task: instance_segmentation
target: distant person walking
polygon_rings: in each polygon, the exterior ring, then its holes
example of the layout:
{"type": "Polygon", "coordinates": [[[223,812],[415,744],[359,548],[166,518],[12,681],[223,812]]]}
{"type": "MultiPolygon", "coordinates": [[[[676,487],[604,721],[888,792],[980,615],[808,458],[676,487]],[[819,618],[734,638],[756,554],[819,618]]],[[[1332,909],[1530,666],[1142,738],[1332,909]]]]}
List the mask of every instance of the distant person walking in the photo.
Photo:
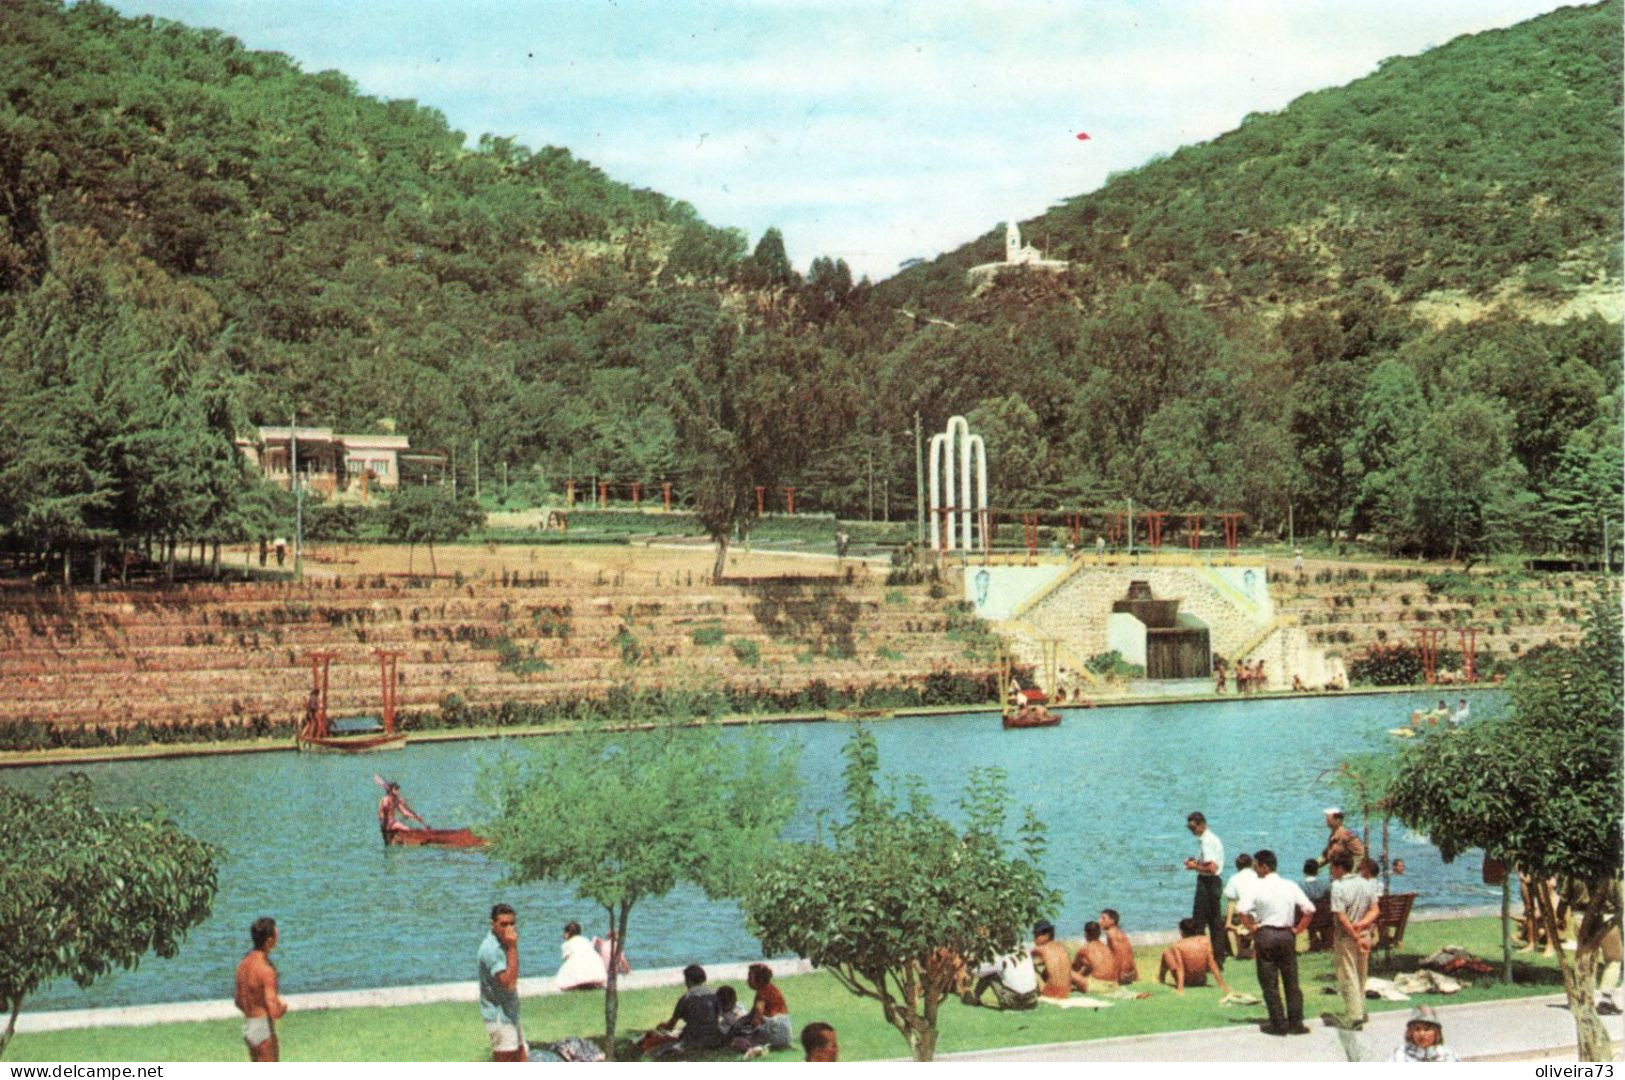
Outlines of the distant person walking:
{"type": "Polygon", "coordinates": [[[1297,883],[1277,875],[1277,860],[1273,851],[1264,849],[1255,853],[1253,859],[1257,880],[1243,897],[1237,911],[1254,930],[1257,975],[1270,1020],[1259,1028],[1263,1033],[1276,1036],[1308,1034],[1309,1030],[1303,1023],[1303,997],[1299,981],[1295,936],[1305,930],[1314,913],[1314,907],[1297,883]]]}
{"type": "Polygon", "coordinates": [[[1195,892],[1193,897],[1192,918],[1210,938],[1214,958],[1221,970],[1228,952],[1222,907],[1223,882],[1220,876],[1225,857],[1222,841],[1208,826],[1205,816],[1201,811],[1192,811],[1187,818],[1187,827],[1197,840],[1198,852],[1184,861],[1184,868],[1196,874],[1195,892]]]}
{"type": "Polygon", "coordinates": [[[496,903],[491,910],[491,929],[479,947],[477,954],[480,1011],[491,1045],[493,1061],[522,1062],[528,1058],[520,1024],[520,1010],[517,986],[519,977],[518,936],[515,910],[507,903],[496,903]]]}
{"type": "Polygon", "coordinates": [[[278,943],[277,924],[271,917],[260,917],[251,926],[252,948],[240,961],[235,974],[235,1004],[245,1017],[243,1033],[251,1062],[279,1062],[279,1045],[274,1024],[287,1013],[287,1004],[278,994],[276,969],[269,955],[278,943]]]}

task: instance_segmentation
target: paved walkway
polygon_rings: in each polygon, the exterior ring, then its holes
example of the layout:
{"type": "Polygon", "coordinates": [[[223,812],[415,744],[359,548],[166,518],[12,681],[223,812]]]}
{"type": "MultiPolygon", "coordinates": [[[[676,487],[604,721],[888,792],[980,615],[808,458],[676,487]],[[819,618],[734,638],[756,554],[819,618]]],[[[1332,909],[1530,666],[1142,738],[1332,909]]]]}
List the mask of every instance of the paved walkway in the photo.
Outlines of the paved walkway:
{"type": "MultiPolygon", "coordinates": [[[[1367,1026],[1358,1033],[1340,1032],[1312,1019],[1310,1035],[1281,1038],[1263,1035],[1254,1023],[1233,1022],[1230,1027],[942,1055],[939,1060],[1020,1062],[1117,1061],[1336,1062],[1385,1060],[1402,1044],[1409,1009],[1372,1014],[1367,1026]]],[[[1436,1007],[1449,1046],[1465,1060],[1575,1060],[1576,1028],[1561,995],[1436,1007]]],[[[1603,1017],[1618,1054],[1625,1039],[1625,1024],[1620,1016],[1603,1017]]],[[[1311,1009],[1316,1002],[1311,996],[1305,1004],[1311,1009]]],[[[1251,1012],[1264,1013],[1261,1005],[1251,1012]]]]}
{"type": "MultiPolygon", "coordinates": [[[[101,1027],[140,1026],[184,1022],[241,1018],[231,999],[29,1013],[18,1016],[18,1033],[42,1032],[101,1027]]],[[[472,1003],[478,1000],[478,983],[472,980],[463,982],[283,995],[291,1009],[302,1012],[330,1009],[376,1007],[453,1002],[472,1003]]],[[[681,968],[661,968],[635,971],[617,981],[621,990],[682,986],[681,968]]],[[[522,998],[560,993],[552,975],[519,979],[518,990],[522,998]]],[[[709,980],[744,982],[750,962],[705,965],[709,980]]],[[[812,970],[810,963],[801,959],[764,961],[778,977],[805,974],[812,970]]]]}

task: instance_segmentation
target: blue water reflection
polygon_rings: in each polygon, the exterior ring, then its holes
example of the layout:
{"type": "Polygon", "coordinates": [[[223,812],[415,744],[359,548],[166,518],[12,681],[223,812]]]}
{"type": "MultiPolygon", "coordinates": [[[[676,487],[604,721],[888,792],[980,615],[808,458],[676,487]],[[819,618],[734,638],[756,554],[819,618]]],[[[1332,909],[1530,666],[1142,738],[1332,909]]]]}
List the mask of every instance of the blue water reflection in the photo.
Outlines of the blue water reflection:
{"type": "MultiPolygon", "coordinates": [[[[550,974],[557,966],[560,927],[571,918],[599,933],[605,918],[564,888],[508,885],[503,867],[477,852],[382,848],[376,829],[374,771],[383,768],[433,826],[458,826],[477,821],[477,767],[505,753],[529,753],[538,740],[418,744],[401,753],[372,758],[275,754],[88,765],[103,805],[161,804],[185,827],[226,852],[214,917],[194,932],[174,960],[148,957],[138,970],[108,976],[87,992],[61,980],[28,1001],[29,1009],[84,1007],[228,997],[233,967],[247,947],[247,925],[260,914],[276,916],[283,935],[277,958],[287,992],[455,981],[473,977],[473,954],[494,900],[508,900],[519,910],[525,974],[550,974]]],[[[953,815],[966,770],[979,764],[1006,768],[1017,803],[1031,803],[1049,827],[1047,872],[1064,901],[1054,920],[1071,937],[1104,906],[1118,907],[1128,930],[1168,930],[1189,911],[1193,884],[1181,861],[1195,849],[1182,822],[1189,810],[1203,810],[1229,854],[1271,845],[1288,873],[1325,844],[1320,809],[1337,798],[1322,774],[1340,758],[1392,742],[1385,731],[1434,698],[1379,696],[1144,706],[1071,713],[1060,728],[1005,733],[990,714],[891,720],[874,726],[886,773],[919,775],[942,809],[953,815]]],[[[633,909],[629,954],[641,968],[751,958],[760,953],[734,903],[716,903],[685,887],[633,909]]],[[[793,832],[811,836],[821,815],[839,814],[844,724],[765,728],[766,738],[801,747],[802,801],[793,832]]],[[[1420,907],[1495,903],[1500,891],[1480,884],[1476,857],[1445,867],[1430,844],[1395,825],[1390,847],[1409,865],[1405,888],[1420,892],[1420,907]]],[[[65,768],[11,769],[0,782],[34,791],[65,768]]],[[[1501,707],[1499,694],[1474,696],[1475,718],[1501,707]]]]}

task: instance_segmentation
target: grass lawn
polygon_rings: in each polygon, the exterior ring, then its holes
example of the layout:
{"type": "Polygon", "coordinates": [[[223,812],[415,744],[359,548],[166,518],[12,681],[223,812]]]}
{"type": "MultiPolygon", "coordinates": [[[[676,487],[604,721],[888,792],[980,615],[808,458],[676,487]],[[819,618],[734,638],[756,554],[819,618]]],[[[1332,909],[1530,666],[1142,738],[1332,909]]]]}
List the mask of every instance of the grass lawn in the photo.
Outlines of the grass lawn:
{"type": "MultiPolygon", "coordinates": [[[[1120,1002],[1105,1010],[1064,1010],[1043,1006],[1031,1012],[1007,1013],[948,1002],[942,1008],[940,1052],[1105,1038],[1260,1021],[1265,1015],[1263,1007],[1220,1007],[1216,988],[1189,989],[1181,998],[1168,987],[1151,985],[1161,947],[1137,949],[1142,988],[1153,993],[1148,1000],[1120,1002]]],[[[488,1057],[484,1033],[473,1004],[439,1004],[290,1013],[280,1026],[284,1061],[354,1060],[475,1061],[488,1057]]],[[[7,1054],[7,1061],[195,1061],[244,1059],[239,1021],[211,1021],[17,1035],[7,1054]]],[[[796,1027],[818,1019],[838,1028],[844,1061],[907,1057],[903,1037],[885,1023],[878,1004],[850,996],[827,974],[780,979],[796,1027]]],[[[1498,968],[1500,933],[1496,918],[1474,918],[1411,923],[1404,950],[1395,954],[1393,971],[1414,970],[1420,960],[1446,944],[1463,945],[1498,968]]],[[[574,1034],[602,1034],[602,997],[591,993],[532,998],[523,1003],[527,1039],[539,1043],[574,1034]]],[[[1466,1003],[1561,991],[1556,961],[1525,953],[1514,959],[1515,984],[1505,985],[1486,975],[1456,996],[1428,998],[1431,1003],[1466,1003]]],[[[670,988],[622,994],[620,1032],[642,1031],[667,1017],[680,991],[670,988]]],[[[1306,1015],[1312,1023],[1322,1011],[1340,1011],[1340,999],[1321,990],[1335,986],[1330,952],[1301,957],[1306,1015]]],[[[1227,979],[1237,991],[1258,993],[1252,962],[1232,962],[1227,967],[1227,979]]],[[[780,1051],[764,1060],[799,1060],[799,1051],[780,1051]]],[[[1410,1007],[1404,1003],[1370,1002],[1372,1011],[1410,1007]]],[[[1373,974],[1389,974],[1375,957],[1373,974]]],[[[737,986],[746,1002],[750,991],[737,986]]]]}

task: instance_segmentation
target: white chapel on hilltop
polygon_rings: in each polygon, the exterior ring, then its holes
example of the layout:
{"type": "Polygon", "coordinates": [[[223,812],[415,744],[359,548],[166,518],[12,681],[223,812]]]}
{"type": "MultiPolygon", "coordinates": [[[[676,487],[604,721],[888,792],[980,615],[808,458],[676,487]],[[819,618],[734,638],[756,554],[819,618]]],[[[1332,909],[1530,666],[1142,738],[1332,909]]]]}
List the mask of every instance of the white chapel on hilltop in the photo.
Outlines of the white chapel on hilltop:
{"type": "Polygon", "coordinates": [[[1037,247],[1022,244],[1019,227],[1013,219],[1006,224],[1005,257],[1003,261],[984,264],[972,268],[968,273],[972,280],[991,281],[1002,268],[1018,266],[1053,272],[1065,270],[1069,265],[1066,260],[1045,259],[1037,247]]]}

